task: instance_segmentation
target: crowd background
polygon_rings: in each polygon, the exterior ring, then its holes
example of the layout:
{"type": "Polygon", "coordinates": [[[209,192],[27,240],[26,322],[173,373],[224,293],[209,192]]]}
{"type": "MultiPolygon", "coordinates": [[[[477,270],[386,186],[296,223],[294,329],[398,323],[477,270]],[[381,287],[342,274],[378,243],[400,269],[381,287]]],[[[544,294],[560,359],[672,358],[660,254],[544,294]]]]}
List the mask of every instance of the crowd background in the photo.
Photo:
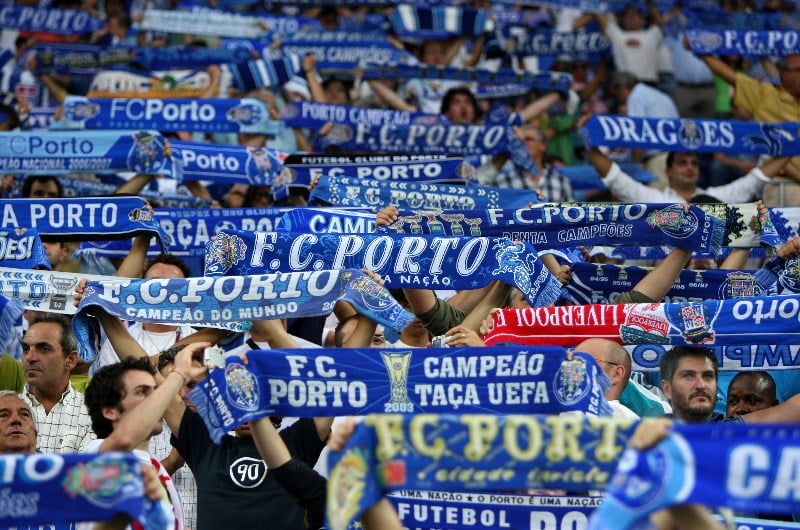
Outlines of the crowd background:
{"type": "MultiPolygon", "coordinates": [[[[97,98],[256,98],[263,101],[276,125],[275,134],[182,132],[164,134],[170,140],[269,148],[282,163],[295,154],[318,152],[333,127],[291,127],[285,122],[292,104],[309,102],[430,114],[446,125],[509,123],[533,165],[519,165],[513,152],[466,157],[475,169],[475,185],[533,192],[548,202],[707,203],[758,203],[759,216],[766,207],[800,207],[800,168],[794,159],[771,159],[751,154],[695,153],[585,146],[578,131],[590,116],[612,114],[638,117],[797,122],[800,118],[800,54],[778,57],[693,55],[684,42],[684,31],[703,20],[736,29],[798,29],[797,5],[779,0],[681,3],[615,2],[603,13],[574,2],[457,2],[463,13],[483,13],[489,22],[478,32],[467,33],[462,15],[455,31],[426,34],[417,7],[339,2],[312,7],[310,2],[222,2],[143,0],[17,0],[13,6],[85,10],[103,26],[84,34],[53,34],[0,26],[0,90],[3,94],[0,128],[6,131],[42,131],[61,118],[61,105],[69,95],[97,98]],[[137,69],[137,60],[120,69],[50,67],[46,45],[152,48],[155,57],[171,48],[246,50],[246,59],[291,58],[294,75],[274,86],[238,88],[229,63],[150,71],[137,69]],[[402,53],[404,63],[456,68],[570,74],[570,90],[516,88],[503,95],[477,80],[377,78],[365,63],[331,66],[331,57],[291,53],[301,43],[308,47],[372,45],[402,53]],[[142,29],[146,13],[189,13],[200,8],[262,19],[261,38],[218,36],[206,28],[197,33],[142,29]],[[522,53],[536,35],[595,35],[596,47],[571,44],[551,54],[522,53]],[[274,30],[276,23],[309,27],[293,33],[274,30]]],[[[320,483],[303,465],[315,466],[334,418],[276,419],[245,427],[216,446],[197,415],[172,398],[186,393],[203,371],[179,346],[220,342],[222,335],[184,325],[132,322],[127,325],[97,311],[106,335],[92,367],[79,357],[68,319],[31,313],[22,318],[0,366],[0,387],[20,393],[34,412],[40,452],[66,452],[149,447],[182,496],[182,513],[173,515],[185,528],[221,528],[234,521],[280,529],[321,526],[320,483]],[[126,369],[144,378],[136,403],[149,399],[149,416],[124,419],[133,409],[125,386],[117,403],[83,393],[95,376],[125,378],[126,369]],[[282,424],[281,437],[291,451],[268,466],[261,440],[282,424]],[[163,429],[130,433],[131,424],[148,425],[164,416],[163,429]],[[100,433],[97,415],[107,416],[105,407],[119,410],[100,433]],[[133,364],[132,357],[152,359],[158,371],[133,364]],[[122,361],[123,375],[112,374],[122,361]]],[[[291,319],[282,327],[269,320],[221,343],[230,354],[280,347],[426,348],[436,336],[446,336],[450,346],[483,346],[481,336],[490,331],[491,308],[526,306],[519,292],[500,282],[474,291],[391,290],[398,302],[418,317],[390,344],[382,328],[347,304],[338,304],[330,317],[291,319]]],[[[612,343],[597,340],[573,345],[595,357],[613,384],[605,394],[617,414],[641,417],[674,413],[678,421],[710,422],[713,414],[742,417],[790,400],[800,389],[791,373],[720,374],[706,353],[686,355],[703,366],[692,388],[673,382],[675,366],[659,377],[632,373],[630,354],[612,343]]],[[[308,206],[309,187],[293,187],[285,197],[266,184],[192,179],[182,183],[156,174],[82,174],[68,177],[107,184],[117,193],[141,195],[156,209],[174,197],[195,198],[206,208],[262,208],[308,206]]],[[[579,260],[602,265],[646,265],[655,269],[616,302],[660,302],[683,269],[759,269],[763,260],[746,250],[718,260],[693,254],[693,248],[675,248],[663,259],[632,260],[613,246],[582,246],[579,260]]],[[[151,279],[183,278],[200,275],[177,257],[152,252],[149,236],[138,236],[125,257],[88,260],[72,255],[78,244],[50,239],[44,244],[52,270],[151,279]]],[[[37,199],[65,197],[59,177],[16,173],[2,180],[5,197],[37,199]]],[[[546,266],[566,286],[571,280],[571,264],[551,259],[546,266]]],[[[378,226],[391,226],[398,218],[397,210],[384,203],[376,215],[378,226]]],[[[749,421],[795,421],[790,410],[771,416],[751,416],[749,421]]],[[[778,254],[788,260],[798,251],[793,239],[778,254]]],[[[390,528],[391,515],[380,514],[376,528],[390,528]]],[[[346,155],[334,146],[325,154],[346,155]]]]}

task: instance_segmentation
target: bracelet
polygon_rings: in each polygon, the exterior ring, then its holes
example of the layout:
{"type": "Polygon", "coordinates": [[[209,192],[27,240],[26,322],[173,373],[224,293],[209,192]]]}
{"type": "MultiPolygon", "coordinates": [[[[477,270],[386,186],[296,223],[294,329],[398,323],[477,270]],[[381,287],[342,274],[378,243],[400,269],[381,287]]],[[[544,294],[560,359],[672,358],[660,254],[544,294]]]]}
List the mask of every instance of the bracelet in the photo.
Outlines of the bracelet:
{"type": "Polygon", "coordinates": [[[191,380],[191,378],[185,374],[177,370],[172,370],[174,371],[170,372],[178,375],[182,377],[183,382],[183,386],[187,385],[191,380]]]}

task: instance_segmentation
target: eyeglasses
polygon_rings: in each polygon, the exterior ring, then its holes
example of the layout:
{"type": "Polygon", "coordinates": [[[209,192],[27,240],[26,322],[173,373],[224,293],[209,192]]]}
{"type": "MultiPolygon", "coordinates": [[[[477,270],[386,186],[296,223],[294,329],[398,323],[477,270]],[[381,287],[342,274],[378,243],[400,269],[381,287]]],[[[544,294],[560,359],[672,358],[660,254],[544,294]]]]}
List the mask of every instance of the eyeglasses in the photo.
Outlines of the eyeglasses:
{"type": "Polygon", "coordinates": [[[596,359],[598,358],[594,359],[598,362],[602,362],[607,364],[615,366],[618,366],[622,363],[618,363],[609,361],[602,359],[596,359]]]}
{"type": "Polygon", "coordinates": [[[796,73],[800,72],[800,67],[796,67],[792,68],[783,68],[779,71],[783,72],[792,73],[796,73]]]}

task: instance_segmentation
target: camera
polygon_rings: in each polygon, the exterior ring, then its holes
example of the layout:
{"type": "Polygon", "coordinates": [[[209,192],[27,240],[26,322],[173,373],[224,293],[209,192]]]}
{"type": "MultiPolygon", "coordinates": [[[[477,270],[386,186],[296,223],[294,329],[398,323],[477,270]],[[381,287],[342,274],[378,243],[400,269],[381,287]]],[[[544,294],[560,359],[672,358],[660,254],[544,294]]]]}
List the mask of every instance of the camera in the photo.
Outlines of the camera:
{"type": "Polygon", "coordinates": [[[203,354],[203,365],[210,365],[216,367],[225,367],[225,351],[221,348],[216,346],[212,346],[204,349],[203,354]]]}
{"type": "Polygon", "coordinates": [[[449,336],[442,335],[431,338],[431,347],[436,348],[448,347],[448,343],[452,337],[449,336]]]}

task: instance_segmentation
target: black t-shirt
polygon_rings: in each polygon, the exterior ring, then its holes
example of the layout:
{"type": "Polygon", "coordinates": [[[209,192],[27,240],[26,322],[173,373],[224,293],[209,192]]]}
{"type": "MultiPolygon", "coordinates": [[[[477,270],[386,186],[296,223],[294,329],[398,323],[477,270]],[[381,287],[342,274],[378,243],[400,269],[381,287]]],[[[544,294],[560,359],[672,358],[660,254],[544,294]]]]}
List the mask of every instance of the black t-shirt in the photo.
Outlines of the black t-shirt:
{"type": "MultiPolygon", "coordinates": [[[[226,435],[219,445],[213,443],[203,422],[199,415],[187,409],[182,419],[179,440],[172,436],[172,442],[193,472],[197,483],[197,530],[219,530],[225,528],[239,528],[252,529],[268,527],[272,530],[302,530],[304,526],[304,511],[292,495],[276,482],[267,469],[251,437],[235,437],[226,435]]],[[[314,466],[324,446],[320,439],[312,419],[301,419],[280,433],[293,458],[314,466]]]]}

